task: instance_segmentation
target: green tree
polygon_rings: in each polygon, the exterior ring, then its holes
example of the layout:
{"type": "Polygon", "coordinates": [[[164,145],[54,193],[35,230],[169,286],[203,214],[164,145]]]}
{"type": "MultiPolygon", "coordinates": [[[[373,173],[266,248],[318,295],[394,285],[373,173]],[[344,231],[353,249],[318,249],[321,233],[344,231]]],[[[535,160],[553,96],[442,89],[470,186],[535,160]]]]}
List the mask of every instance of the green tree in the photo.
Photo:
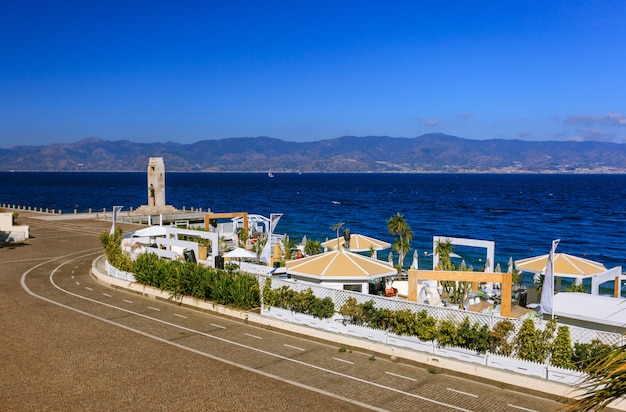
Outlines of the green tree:
{"type": "Polygon", "coordinates": [[[306,243],[304,247],[304,251],[306,255],[313,255],[321,253],[322,249],[321,244],[322,243],[318,240],[307,239],[306,243]]]}
{"type": "Polygon", "coordinates": [[[451,257],[453,250],[452,242],[449,238],[444,240],[438,240],[435,245],[435,253],[439,258],[438,269],[446,271],[451,271],[455,270],[455,266],[451,261],[451,257]]]}
{"type": "Polygon", "coordinates": [[[398,264],[400,270],[402,269],[405,256],[410,252],[410,242],[413,237],[413,232],[401,213],[397,213],[397,214],[389,218],[387,224],[389,233],[395,236],[395,240],[392,248],[397,252],[399,257],[398,264]]]}

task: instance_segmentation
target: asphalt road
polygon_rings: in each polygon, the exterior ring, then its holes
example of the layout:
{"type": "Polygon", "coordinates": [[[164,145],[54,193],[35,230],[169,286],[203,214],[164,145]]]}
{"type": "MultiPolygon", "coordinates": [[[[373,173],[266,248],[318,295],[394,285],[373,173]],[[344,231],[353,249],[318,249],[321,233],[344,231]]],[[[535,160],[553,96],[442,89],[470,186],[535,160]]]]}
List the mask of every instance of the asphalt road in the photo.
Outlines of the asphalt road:
{"type": "Polygon", "coordinates": [[[331,411],[369,410],[488,411],[551,411],[560,405],[553,401],[451,375],[381,358],[371,360],[371,354],[342,350],[331,342],[322,343],[198,311],[100,284],[89,274],[93,259],[102,253],[98,235],[109,230],[110,223],[94,220],[40,220],[33,214],[20,212],[19,222],[31,225],[31,238],[26,245],[0,248],[0,351],[2,363],[0,370],[0,404],[4,410],[216,410],[331,411]]]}

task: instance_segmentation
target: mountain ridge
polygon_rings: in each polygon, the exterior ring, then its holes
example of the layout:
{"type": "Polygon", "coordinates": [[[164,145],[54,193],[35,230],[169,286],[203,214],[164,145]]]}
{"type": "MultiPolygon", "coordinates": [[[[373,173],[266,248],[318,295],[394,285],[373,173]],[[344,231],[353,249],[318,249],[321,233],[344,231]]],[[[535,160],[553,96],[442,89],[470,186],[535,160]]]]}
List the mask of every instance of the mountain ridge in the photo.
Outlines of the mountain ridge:
{"type": "Polygon", "coordinates": [[[432,133],[411,138],[382,136],[345,136],[310,142],[292,142],[270,137],[234,137],[183,144],[174,142],[136,143],[126,140],[109,141],[96,137],[88,137],[73,143],[57,143],[39,146],[18,146],[0,150],[0,171],[145,171],[149,157],[163,157],[168,171],[191,172],[263,172],[271,168],[276,172],[368,172],[461,173],[465,172],[480,173],[626,173],[626,145],[602,142],[549,141],[545,142],[500,139],[474,140],[438,133],[432,133]]]}

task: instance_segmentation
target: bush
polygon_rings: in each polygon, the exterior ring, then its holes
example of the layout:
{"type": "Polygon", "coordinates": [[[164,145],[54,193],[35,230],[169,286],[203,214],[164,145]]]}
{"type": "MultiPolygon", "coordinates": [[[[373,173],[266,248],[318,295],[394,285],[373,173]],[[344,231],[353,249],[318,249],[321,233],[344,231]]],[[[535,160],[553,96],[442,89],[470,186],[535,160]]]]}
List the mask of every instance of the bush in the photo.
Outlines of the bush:
{"type": "Polygon", "coordinates": [[[572,359],[573,353],[569,329],[566,325],[558,327],[557,335],[551,348],[551,356],[550,363],[554,366],[569,369],[575,369],[572,359]]]}
{"type": "Polygon", "coordinates": [[[489,335],[489,351],[494,354],[506,356],[511,356],[513,350],[513,346],[509,342],[508,338],[511,331],[514,330],[514,325],[510,320],[506,319],[500,321],[495,324],[489,335]]]}
{"type": "Polygon", "coordinates": [[[576,368],[581,371],[587,370],[589,366],[599,359],[603,358],[610,353],[613,348],[611,345],[603,343],[599,339],[595,339],[588,343],[575,343],[572,356],[572,360],[576,368]]]}
{"type": "Polygon", "coordinates": [[[119,227],[113,234],[106,233],[102,233],[100,237],[100,241],[104,248],[107,261],[116,268],[123,271],[130,272],[133,270],[133,262],[129,255],[123,252],[121,246],[122,231],[119,227]]]}
{"type": "Polygon", "coordinates": [[[264,305],[271,307],[277,307],[293,311],[299,313],[305,313],[323,319],[329,318],[333,316],[335,312],[334,303],[330,297],[322,299],[316,297],[311,288],[304,291],[298,292],[294,291],[285,285],[277,289],[271,289],[271,279],[268,278],[264,284],[262,293],[264,305]]]}
{"type": "Polygon", "coordinates": [[[187,296],[210,301],[242,309],[251,309],[260,306],[260,292],[258,283],[255,277],[239,272],[232,272],[201,266],[191,262],[182,262],[163,259],[152,253],[144,253],[137,257],[132,269],[138,282],[169,292],[172,298],[187,296]]]}

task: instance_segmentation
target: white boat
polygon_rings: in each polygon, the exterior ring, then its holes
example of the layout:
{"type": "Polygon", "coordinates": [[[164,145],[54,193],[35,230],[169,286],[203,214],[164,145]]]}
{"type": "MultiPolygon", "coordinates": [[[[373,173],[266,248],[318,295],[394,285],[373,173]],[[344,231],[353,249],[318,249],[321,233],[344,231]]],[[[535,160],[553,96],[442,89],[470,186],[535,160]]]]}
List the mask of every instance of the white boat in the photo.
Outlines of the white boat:
{"type": "Polygon", "coordinates": [[[272,169],[269,169],[268,173],[268,177],[273,178],[274,176],[273,171],[272,173],[272,169]]]}

